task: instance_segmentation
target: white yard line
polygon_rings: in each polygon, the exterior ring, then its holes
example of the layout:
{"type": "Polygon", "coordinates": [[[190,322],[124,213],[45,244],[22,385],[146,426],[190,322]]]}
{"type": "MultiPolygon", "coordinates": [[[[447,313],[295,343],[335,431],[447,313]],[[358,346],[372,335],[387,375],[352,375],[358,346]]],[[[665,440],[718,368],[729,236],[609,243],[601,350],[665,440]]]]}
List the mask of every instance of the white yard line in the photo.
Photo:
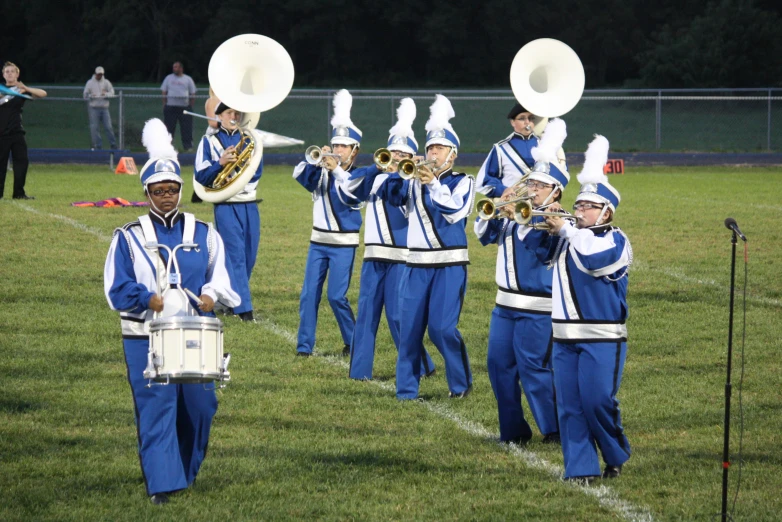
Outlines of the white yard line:
{"type": "MultiPolygon", "coordinates": [[[[583,486],[562,482],[562,484],[580,491],[586,495],[594,497],[600,505],[616,513],[625,520],[636,522],[651,522],[654,518],[646,508],[635,506],[621,499],[609,486],[583,486]]],[[[481,424],[463,419],[446,405],[428,401],[414,401],[436,415],[452,422],[465,432],[481,439],[498,439],[498,435],[491,433],[481,424]]],[[[498,442],[498,446],[521,460],[530,468],[541,470],[559,481],[563,473],[562,467],[551,463],[529,450],[514,444],[506,445],[498,442]]],[[[110,242],[112,238],[100,230],[89,227],[68,217],[41,211],[27,205],[14,202],[18,207],[35,214],[53,218],[92,235],[106,242],[110,242]]],[[[295,346],[298,340],[293,333],[268,319],[263,318],[257,321],[260,326],[295,346]]],[[[346,370],[350,367],[344,360],[336,357],[325,357],[317,356],[317,360],[331,364],[346,370]]],[[[395,393],[395,388],[391,383],[373,380],[368,382],[390,393],[395,393]]]]}
{"type": "Polygon", "coordinates": [[[71,218],[64,216],[41,211],[22,203],[19,203],[14,201],[13,204],[29,212],[42,216],[49,217],[67,224],[77,229],[81,230],[98,238],[109,243],[113,237],[107,235],[101,230],[89,227],[71,218]]]}
{"type": "MultiPolygon", "coordinates": [[[[567,486],[578,490],[588,496],[594,497],[601,506],[612,511],[625,520],[635,522],[653,522],[653,517],[647,509],[635,506],[619,498],[615,491],[606,485],[594,486],[585,486],[568,483],[561,480],[564,471],[562,467],[547,461],[528,449],[514,444],[500,444],[498,434],[489,432],[485,427],[480,424],[464,419],[445,404],[435,402],[418,400],[413,402],[425,408],[435,415],[452,422],[463,431],[471,435],[484,440],[489,439],[497,440],[498,447],[508,452],[515,457],[523,461],[528,467],[542,471],[567,486]]],[[[265,318],[257,321],[261,326],[294,346],[298,343],[294,334],[270,320],[265,318]]],[[[320,356],[315,354],[316,360],[330,364],[344,370],[349,370],[349,365],[341,356],[320,356]]],[[[397,391],[392,383],[377,380],[365,381],[376,386],[392,395],[397,391]]]]}

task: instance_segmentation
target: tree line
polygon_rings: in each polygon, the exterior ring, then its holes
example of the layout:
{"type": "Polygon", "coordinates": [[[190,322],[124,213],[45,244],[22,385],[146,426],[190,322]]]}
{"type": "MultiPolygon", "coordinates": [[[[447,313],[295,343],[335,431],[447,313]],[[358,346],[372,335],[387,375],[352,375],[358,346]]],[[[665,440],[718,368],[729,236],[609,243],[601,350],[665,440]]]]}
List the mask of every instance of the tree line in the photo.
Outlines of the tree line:
{"type": "Polygon", "coordinates": [[[294,87],[411,88],[451,87],[508,88],[510,63],[525,42],[544,37],[559,39],[574,48],[585,66],[587,88],[630,87],[634,88],[757,87],[782,87],[782,5],[773,0],[658,0],[568,0],[540,2],[454,0],[435,4],[417,1],[378,2],[374,0],[290,0],[286,2],[222,2],[167,0],[26,0],[23,4],[2,0],[4,17],[0,23],[0,59],[13,61],[22,67],[22,80],[41,83],[84,82],[100,64],[112,82],[160,82],[176,60],[183,62],[185,69],[198,83],[207,84],[207,66],[214,48],[234,34],[260,33],[279,41],[292,56],[297,73],[294,87]]]}

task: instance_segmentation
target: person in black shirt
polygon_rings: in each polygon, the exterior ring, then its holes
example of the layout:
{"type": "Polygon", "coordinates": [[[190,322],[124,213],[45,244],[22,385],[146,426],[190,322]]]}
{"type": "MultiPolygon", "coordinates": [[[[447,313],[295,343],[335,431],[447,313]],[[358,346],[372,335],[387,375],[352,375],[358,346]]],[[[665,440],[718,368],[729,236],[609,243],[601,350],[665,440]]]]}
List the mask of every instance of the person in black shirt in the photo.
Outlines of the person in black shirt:
{"type": "MultiPolygon", "coordinates": [[[[3,195],[9,154],[12,154],[14,178],[13,199],[35,199],[31,196],[26,195],[24,188],[28,167],[28,153],[24,130],[22,124],[22,112],[26,98],[9,94],[0,98],[0,199],[3,195]]],[[[20,94],[27,94],[35,98],[42,98],[47,96],[46,90],[28,87],[18,80],[20,69],[13,62],[6,62],[3,66],[3,75],[6,87],[20,94]]]]}

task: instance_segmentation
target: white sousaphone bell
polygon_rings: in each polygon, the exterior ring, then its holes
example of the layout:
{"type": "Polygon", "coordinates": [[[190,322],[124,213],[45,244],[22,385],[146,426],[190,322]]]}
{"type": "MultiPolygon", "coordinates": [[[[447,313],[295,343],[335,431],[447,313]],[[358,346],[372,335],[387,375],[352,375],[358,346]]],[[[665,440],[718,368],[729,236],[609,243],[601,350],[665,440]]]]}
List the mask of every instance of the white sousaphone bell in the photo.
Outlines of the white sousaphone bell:
{"type": "Polygon", "coordinates": [[[551,118],[563,115],[573,109],[581,98],[585,84],[584,68],[577,54],[567,45],[557,40],[546,38],[541,38],[528,43],[519,50],[512,63],[510,71],[510,83],[514,96],[523,107],[536,116],[544,118],[551,118]]]}
{"type": "Polygon", "coordinates": [[[204,201],[219,203],[229,199],[241,191],[254,174],[262,158],[264,134],[255,129],[261,113],[274,108],[286,98],[292,87],[294,79],[294,68],[292,60],[285,48],[273,39],[257,34],[243,34],[228,39],[217,48],[210,59],[208,74],[210,85],[217,98],[229,107],[244,114],[239,124],[243,137],[237,148],[237,162],[226,165],[211,187],[202,186],[194,178],[194,190],[204,201]]]}

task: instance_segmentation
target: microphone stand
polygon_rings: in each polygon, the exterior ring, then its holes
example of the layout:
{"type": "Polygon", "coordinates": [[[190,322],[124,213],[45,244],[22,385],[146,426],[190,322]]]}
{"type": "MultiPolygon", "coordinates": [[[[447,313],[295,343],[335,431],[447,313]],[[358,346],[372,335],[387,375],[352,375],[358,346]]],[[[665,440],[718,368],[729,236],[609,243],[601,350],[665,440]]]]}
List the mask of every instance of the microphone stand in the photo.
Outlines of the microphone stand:
{"type": "Polygon", "coordinates": [[[729,332],[728,341],[727,364],[727,377],[725,387],[725,404],[723,461],[722,496],[721,518],[722,522],[726,522],[728,519],[727,507],[728,501],[728,474],[730,465],[729,458],[730,407],[732,386],[731,382],[732,354],[733,321],[734,299],[737,233],[732,230],[732,252],[731,265],[730,288],[729,332]]]}

